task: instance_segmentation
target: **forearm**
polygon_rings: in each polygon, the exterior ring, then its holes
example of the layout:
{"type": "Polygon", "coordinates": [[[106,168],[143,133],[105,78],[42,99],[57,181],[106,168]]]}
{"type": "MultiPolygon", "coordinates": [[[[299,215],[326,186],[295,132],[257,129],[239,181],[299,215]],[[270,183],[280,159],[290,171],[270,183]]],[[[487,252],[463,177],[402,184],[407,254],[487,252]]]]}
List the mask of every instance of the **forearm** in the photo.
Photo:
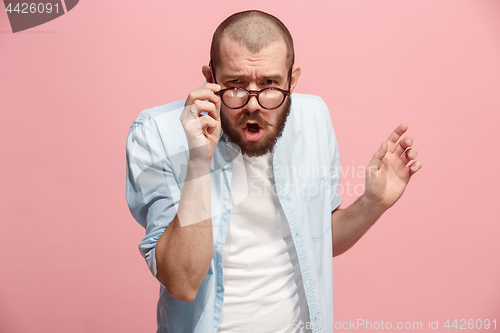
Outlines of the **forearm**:
{"type": "Polygon", "coordinates": [[[201,284],[211,264],[213,249],[213,240],[211,216],[210,183],[210,165],[201,165],[189,161],[187,170],[186,181],[183,186],[177,214],[173,220],[159,239],[156,248],[157,276],[172,297],[184,301],[190,301],[194,299],[201,284]]]}
{"type": "Polygon", "coordinates": [[[353,246],[357,242],[385,211],[381,206],[370,202],[363,196],[362,196],[346,209],[338,209],[332,213],[331,221],[332,226],[333,257],[343,253],[353,246]]]}

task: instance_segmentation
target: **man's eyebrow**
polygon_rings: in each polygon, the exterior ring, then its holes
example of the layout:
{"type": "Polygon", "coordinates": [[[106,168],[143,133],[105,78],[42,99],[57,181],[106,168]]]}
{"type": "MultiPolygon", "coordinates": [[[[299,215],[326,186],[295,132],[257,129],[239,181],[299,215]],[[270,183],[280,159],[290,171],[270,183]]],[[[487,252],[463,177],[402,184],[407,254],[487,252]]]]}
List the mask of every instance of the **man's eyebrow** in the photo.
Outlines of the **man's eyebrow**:
{"type": "Polygon", "coordinates": [[[285,78],[282,75],[278,74],[273,74],[271,75],[265,75],[261,77],[261,78],[269,80],[281,80],[285,78]]]}
{"type": "Polygon", "coordinates": [[[227,75],[222,75],[222,81],[225,81],[231,79],[231,80],[238,79],[242,79],[246,76],[243,74],[231,74],[227,75]]]}

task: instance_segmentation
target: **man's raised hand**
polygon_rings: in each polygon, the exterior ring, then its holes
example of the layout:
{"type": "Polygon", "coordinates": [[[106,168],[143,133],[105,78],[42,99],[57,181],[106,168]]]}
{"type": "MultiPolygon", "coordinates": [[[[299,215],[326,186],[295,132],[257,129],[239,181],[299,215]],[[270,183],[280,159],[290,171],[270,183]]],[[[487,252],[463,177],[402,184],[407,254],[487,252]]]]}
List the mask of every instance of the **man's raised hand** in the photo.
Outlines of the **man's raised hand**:
{"type": "Polygon", "coordinates": [[[400,124],[380,147],[378,151],[374,154],[366,170],[365,174],[366,178],[365,182],[366,186],[364,196],[372,203],[385,210],[395,204],[402,195],[412,175],[416,173],[422,166],[421,162],[415,159],[418,153],[416,149],[412,147],[413,141],[412,137],[405,137],[398,142],[401,137],[406,131],[408,127],[406,124],[400,124]]]}
{"type": "Polygon", "coordinates": [[[187,140],[190,153],[190,160],[195,160],[199,159],[209,163],[213,155],[213,151],[219,140],[221,131],[220,111],[221,101],[219,96],[214,94],[222,88],[217,84],[207,83],[190,92],[186,100],[184,109],[181,114],[180,118],[187,140]],[[207,112],[203,116],[201,112],[207,112]],[[203,150],[201,147],[207,147],[203,150]]]}

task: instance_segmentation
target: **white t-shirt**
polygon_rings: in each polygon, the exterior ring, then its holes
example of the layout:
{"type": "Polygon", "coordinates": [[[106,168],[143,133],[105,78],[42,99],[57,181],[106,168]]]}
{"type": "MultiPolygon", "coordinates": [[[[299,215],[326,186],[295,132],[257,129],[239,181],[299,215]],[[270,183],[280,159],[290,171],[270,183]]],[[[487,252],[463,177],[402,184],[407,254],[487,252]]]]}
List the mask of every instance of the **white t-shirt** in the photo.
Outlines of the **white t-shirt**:
{"type": "Polygon", "coordinates": [[[232,190],[246,187],[248,194],[239,204],[232,208],[229,226],[223,254],[223,268],[224,298],[220,323],[218,332],[231,333],[243,332],[276,333],[302,332],[296,323],[309,323],[309,314],[295,247],[291,235],[289,226],[277,197],[272,168],[272,153],[259,157],[251,157],[243,156],[244,170],[233,169],[232,190]]]}

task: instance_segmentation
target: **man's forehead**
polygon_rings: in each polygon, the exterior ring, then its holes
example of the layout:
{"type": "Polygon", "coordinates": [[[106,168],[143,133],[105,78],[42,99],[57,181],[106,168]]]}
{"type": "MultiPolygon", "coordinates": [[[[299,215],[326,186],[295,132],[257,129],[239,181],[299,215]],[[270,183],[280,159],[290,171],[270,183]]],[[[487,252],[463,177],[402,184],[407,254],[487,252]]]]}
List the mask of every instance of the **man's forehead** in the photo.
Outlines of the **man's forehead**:
{"type": "Polygon", "coordinates": [[[243,75],[253,68],[267,72],[266,76],[278,77],[283,75],[283,71],[287,72],[287,50],[286,45],[283,40],[279,40],[268,45],[256,52],[251,51],[243,45],[238,42],[233,40],[228,37],[226,37],[221,40],[219,67],[225,71],[243,75]]]}

